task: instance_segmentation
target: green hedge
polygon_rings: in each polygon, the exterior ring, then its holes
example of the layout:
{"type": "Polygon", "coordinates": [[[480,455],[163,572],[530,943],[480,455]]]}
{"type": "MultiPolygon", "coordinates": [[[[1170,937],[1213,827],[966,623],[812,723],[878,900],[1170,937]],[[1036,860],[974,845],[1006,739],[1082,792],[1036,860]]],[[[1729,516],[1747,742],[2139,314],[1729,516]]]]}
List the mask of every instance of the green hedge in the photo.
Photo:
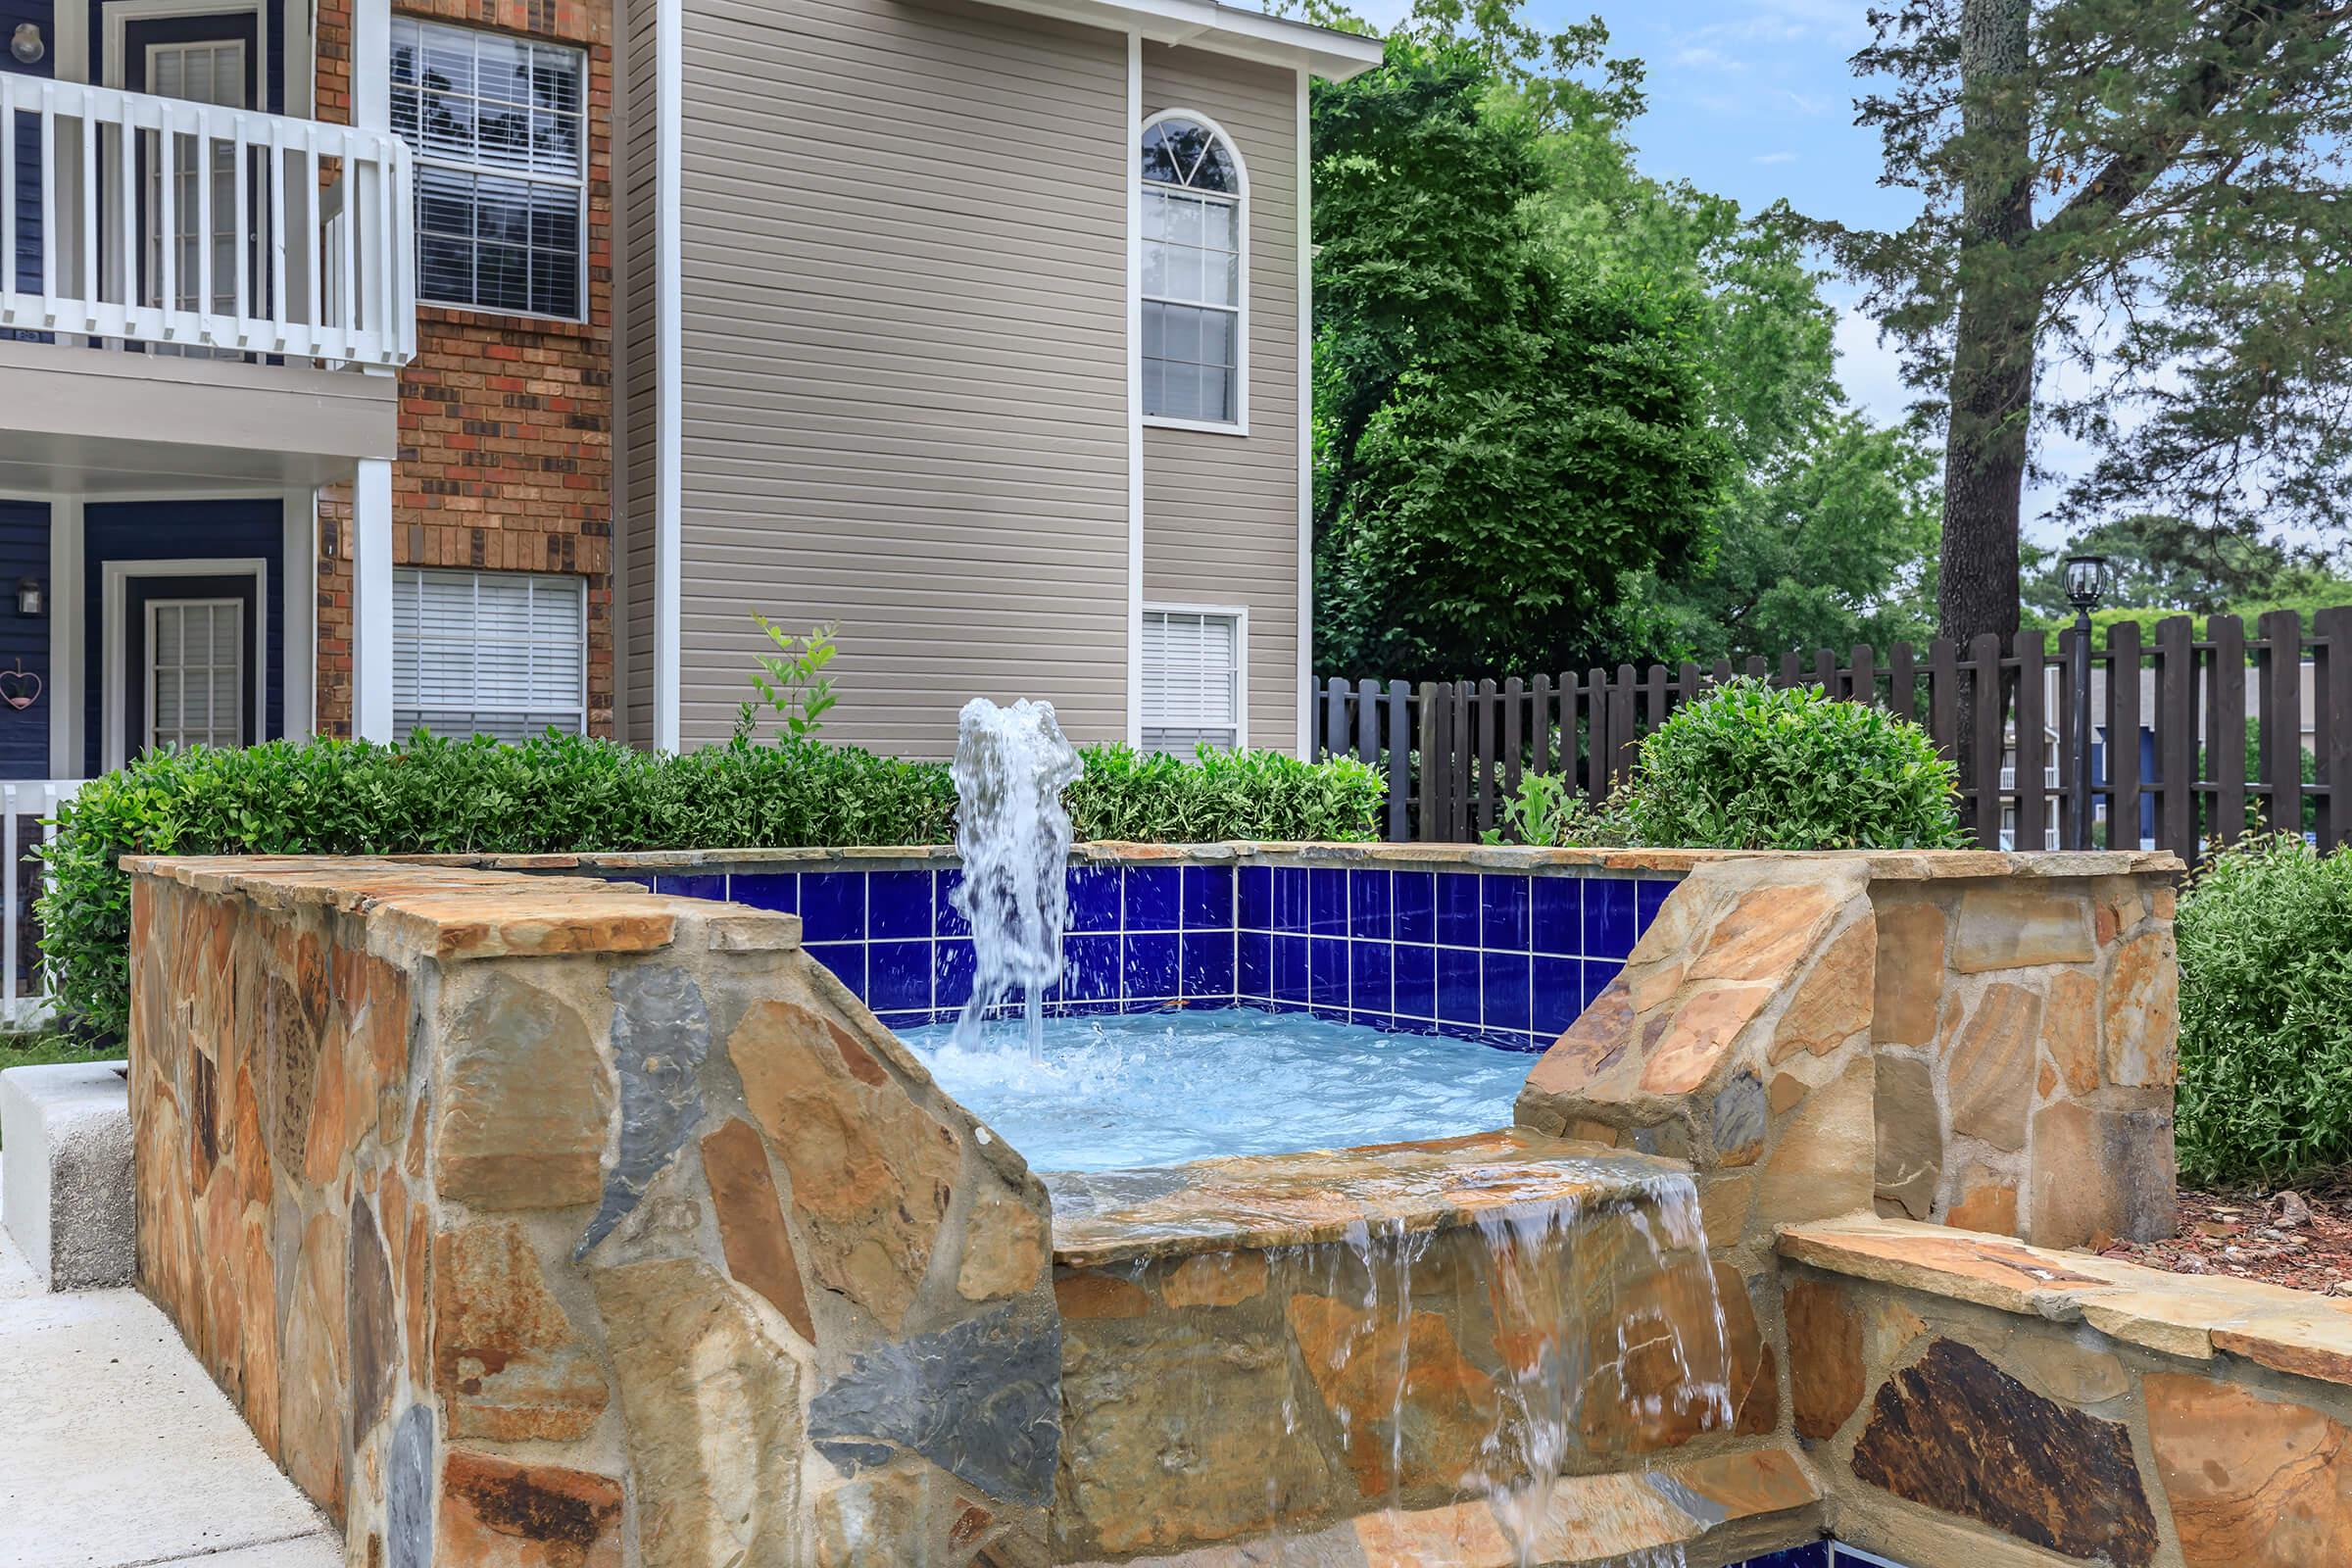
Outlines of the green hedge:
{"type": "Polygon", "coordinates": [[[2278,835],[2246,841],[2217,854],[2192,876],[2179,906],[2175,930],[2180,961],[2180,1027],[2176,1127],[2181,1176],[2196,1184],[2288,1180],[2352,1161],[2352,852],[2323,857],[2297,835],[2278,835]]]}
{"type": "MultiPolygon", "coordinates": [[[[516,745],[421,735],[394,747],[324,740],[152,755],[82,787],[44,851],[51,877],[39,906],[52,988],[70,1027],[100,1038],[120,1038],[127,1017],[128,883],[117,864],[122,854],[390,854],[569,853],[948,843],[956,803],[947,767],[808,741],[717,747],[676,757],[652,755],[611,742],[551,735],[516,745]]],[[[1358,839],[1370,837],[1385,788],[1375,771],[1349,759],[1314,764],[1269,753],[1203,753],[1196,765],[1111,747],[1085,749],[1089,774],[1067,797],[1079,836],[1185,843],[1236,838],[1358,839]]]]}

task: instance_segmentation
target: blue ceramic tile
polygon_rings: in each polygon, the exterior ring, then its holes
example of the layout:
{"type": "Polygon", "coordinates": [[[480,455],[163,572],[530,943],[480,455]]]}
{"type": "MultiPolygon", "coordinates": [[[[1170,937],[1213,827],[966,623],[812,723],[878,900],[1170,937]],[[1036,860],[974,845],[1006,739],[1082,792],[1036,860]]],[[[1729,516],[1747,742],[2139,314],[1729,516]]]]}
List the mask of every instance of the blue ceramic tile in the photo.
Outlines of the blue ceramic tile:
{"type": "Polygon", "coordinates": [[[932,874],[929,870],[879,870],[867,874],[867,934],[870,939],[925,938],[932,935],[933,909],[932,874]]]}
{"type": "Polygon", "coordinates": [[[1100,1001],[1065,1004],[1058,1015],[1080,1017],[1113,1015],[1125,1010],[1120,1003],[1113,1001],[1100,1001]]]}
{"type": "Polygon", "coordinates": [[[1491,949],[1525,952],[1529,945],[1529,877],[1518,875],[1489,873],[1480,875],[1481,924],[1481,945],[1491,949]]]}
{"type": "Polygon", "coordinates": [[[1586,959],[1583,965],[1583,1006],[1590,1007],[1609,983],[1622,972],[1623,964],[1619,961],[1600,959],[1586,959]]]}
{"type": "Polygon", "coordinates": [[[1275,931],[1303,933],[1307,930],[1308,873],[1304,867],[1282,866],[1274,868],[1273,885],[1275,931]]]}
{"type": "Polygon", "coordinates": [[[1309,969],[1308,940],[1304,935],[1285,935],[1273,937],[1273,998],[1278,1004],[1303,1005],[1308,998],[1310,980],[1309,969]]]}
{"type": "Polygon", "coordinates": [[[1232,930],[1234,926],[1234,868],[1226,865],[1212,866],[1186,866],[1182,871],[1183,928],[1187,931],[1232,930]]]}
{"type": "Polygon", "coordinates": [[[1308,1009],[1313,1016],[1340,1023],[1349,1022],[1349,1015],[1345,1007],[1337,1006],[1314,1005],[1308,1009]]]}
{"type": "Polygon", "coordinates": [[[809,956],[829,969],[844,985],[862,1000],[865,994],[866,980],[865,962],[866,949],[864,943],[809,943],[806,950],[809,956]]]}
{"type": "Polygon", "coordinates": [[[1124,887],[1125,908],[1123,929],[1131,933],[1141,931],[1175,931],[1179,926],[1181,900],[1180,868],[1175,866],[1131,866],[1125,868],[1124,887]]]}
{"type": "Polygon", "coordinates": [[[1426,1017],[1413,1017],[1400,1013],[1391,1017],[1386,1026],[1390,1032],[1422,1036],[1435,1035],[1439,1029],[1434,1020],[1426,1017]]]}
{"type": "Polygon", "coordinates": [[[1309,1003],[1316,1007],[1346,1007],[1348,1000],[1348,943],[1343,938],[1316,937],[1311,939],[1309,1003]]]}
{"type": "Polygon", "coordinates": [[[1481,941],[1480,878],[1477,873],[1442,872],[1436,876],[1437,941],[1449,946],[1476,947],[1481,941]]]}
{"type": "Polygon", "coordinates": [[[1273,868],[1260,865],[1240,867],[1238,874],[1237,925],[1242,929],[1263,931],[1272,930],[1274,912],[1273,868]]]}
{"type": "Polygon", "coordinates": [[[791,872],[737,873],[732,877],[731,894],[733,901],[758,908],[785,912],[797,912],[799,875],[791,872]]]}
{"type": "Polygon", "coordinates": [[[1059,993],[1067,1001],[1085,1001],[1115,999],[1120,995],[1121,959],[1121,939],[1113,934],[1089,933],[1065,936],[1063,947],[1063,962],[1059,993]]]}
{"type": "Polygon", "coordinates": [[[1586,880],[1577,876],[1534,876],[1532,890],[1532,946],[1538,954],[1578,955],[1582,953],[1583,889],[1586,880]]]}
{"type": "Polygon", "coordinates": [[[1392,873],[1392,902],[1395,939],[1406,943],[1429,943],[1436,941],[1435,891],[1434,873],[1424,871],[1398,871],[1392,873]]]}
{"type": "Polygon", "coordinates": [[[1638,935],[1636,928],[1636,885],[1630,878],[1603,878],[1588,882],[1585,901],[1585,956],[1621,961],[1630,954],[1638,935]]]}
{"type": "Polygon", "coordinates": [[[806,940],[811,944],[862,940],[865,936],[865,873],[831,871],[803,874],[800,898],[806,940]]]}
{"type": "Polygon", "coordinates": [[[1309,912],[1308,931],[1316,936],[1345,936],[1348,930],[1347,909],[1347,872],[1341,867],[1314,867],[1309,870],[1309,912]]]}
{"type": "Polygon", "coordinates": [[[1437,1016],[1447,1023],[1476,1025],[1480,1022],[1480,956],[1475,950],[1441,948],[1436,951],[1437,1016]]]}
{"type": "Polygon", "coordinates": [[[1637,881],[1637,924],[1638,932],[1646,930],[1667,898],[1678,884],[1675,880],[1646,878],[1637,881]]]}
{"type": "Polygon", "coordinates": [[[1068,869],[1065,882],[1071,905],[1068,929],[1077,932],[1116,932],[1121,925],[1120,869],[1116,866],[1084,866],[1068,869]]]}
{"type": "Polygon", "coordinates": [[[1348,935],[1358,939],[1389,940],[1393,935],[1391,873],[1383,869],[1353,869],[1348,872],[1348,935]]]}
{"type": "Polygon", "coordinates": [[[927,1007],[931,1004],[932,946],[928,941],[879,941],[868,945],[867,1004],[877,1010],[893,1008],[927,1007]]]}
{"type": "Polygon", "coordinates": [[[1484,1003],[1483,1023],[1490,1029],[1524,1031],[1531,1027],[1530,1003],[1530,959],[1525,954],[1487,952],[1482,956],[1484,1003]]]}
{"type": "Polygon", "coordinates": [[[1394,982],[1394,1009],[1400,1016],[1427,1019],[1436,1016],[1436,988],[1437,956],[1435,948],[1412,945],[1396,945],[1392,952],[1394,982]]]}
{"type": "Polygon", "coordinates": [[[939,1009],[959,1009],[969,1001],[973,987],[975,960],[973,945],[969,940],[942,940],[935,945],[933,968],[933,1004],[939,1009]]]}
{"type": "Polygon", "coordinates": [[[925,1027],[932,1022],[932,1015],[928,1009],[919,1010],[878,1011],[877,1016],[880,1022],[895,1032],[899,1032],[925,1027]]]}
{"type": "Polygon", "coordinates": [[[1263,931],[1244,931],[1237,937],[1237,993],[1244,999],[1271,1000],[1272,994],[1272,937],[1263,931]]]}
{"type": "Polygon", "coordinates": [[[1179,939],[1173,934],[1127,935],[1122,940],[1122,997],[1128,1001],[1172,999],[1179,994],[1180,969],[1179,939]]]}
{"type": "Polygon", "coordinates": [[[657,875],[654,879],[655,892],[662,895],[707,900],[724,900],[726,896],[726,873],[696,873],[676,875],[657,875]]]}
{"type": "Polygon", "coordinates": [[[934,927],[936,934],[942,937],[959,937],[971,935],[969,923],[954,906],[953,899],[961,887],[963,879],[961,869],[943,869],[933,873],[934,885],[934,927]]]}
{"type": "Polygon", "coordinates": [[[1235,994],[1235,935],[1230,931],[1215,933],[1188,933],[1181,938],[1182,993],[1187,999],[1207,999],[1230,998],[1235,994]]]}
{"type": "Polygon", "coordinates": [[[1581,959],[1537,955],[1533,961],[1531,1010],[1531,1025],[1538,1034],[1553,1039],[1577,1019],[1585,1004],[1583,989],[1583,964],[1581,959]]]}
{"type": "Polygon", "coordinates": [[[1842,1551],[1833,1560],[1830,1544],[1817,1542],[1748,1559],[1728,1568],[1833,1568],[1834,1561],[1859,1568],[1869,1560],[1842,1551]]]}
{"type": "Polygon", "coordinates": [[[1350,943],[1350,1006],[1359,1012],[1371,1011],[1385,1014],[1393,1011],[1392,976],[1394,946],[1386,941],[1359,941],[1350,943]]]}
{"type": "Polygon", "coordinates": [[[1383,1012],[1370,1012],[1353,1009],[1349,1014],[1349,1021],[1355,1025],[1379,1030],[1385,1033],[1394,1032],[1395,1019],[1393,1015],[1383,1012]]]}

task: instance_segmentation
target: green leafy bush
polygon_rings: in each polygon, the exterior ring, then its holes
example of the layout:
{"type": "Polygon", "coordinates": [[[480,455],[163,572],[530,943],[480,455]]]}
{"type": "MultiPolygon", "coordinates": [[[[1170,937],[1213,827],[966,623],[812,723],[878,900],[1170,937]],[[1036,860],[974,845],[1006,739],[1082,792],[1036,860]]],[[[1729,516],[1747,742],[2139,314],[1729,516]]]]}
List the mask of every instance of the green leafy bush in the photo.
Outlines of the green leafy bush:
{"type": "MultiPolygon", "coordinates": [[[[956,801],[945,763],[901,760],[806,740],[721,746],[668,758],[605,741],[551,735],[510,746],[486,738],[447,741],[421,733],[400,747],[324,740],[153,754],[82,787],[44,851],[51,878],[39,907],[52,989],[75,1029],[119,1038],[127,1009],[128,883],[117,864],[122,854],[393,854],[570,853],[948,843],[956,801]]],[[[1383,791],[1377,773],[1352,760],[1313,764],[1267,753],[1203,752],[1197,765],[1111,747],[1085,749],[1088,776],[1067,797],[1080,836],[1171,842],[1247,838],[1367,838],[1383,791]]]]}
{"type": "Polygon", "coordinates": [[[1633,842],[1620,800],[1614,797],[1597,808],[1563,775],[1525,772],[1515,793],[1505,793],[1501,800],[1502,824],[1482,834],[1486,843],[1517,843],[1545,848],[1623,847],[1633,842]]]}
{"type": "Polygon", "coordinates": [[[1377,836],[1377,815],[1387,794],[1384,780],[1376,769],[1354,759],[1335,758],[1312,763],[1271,751],[1221,751],[1202,745],[1192,761],[1118,745],[1082,749],[1087,772],[1064,796],[1077,839],[1195,843],[1241,839],[1291,841],[1363,840],[1377,836]]]}
{"type": "Polygon", "coordinates": [[[2180,903],[2175,929],[2180,971],[2180,1081],[2177,1101],[2177,1137],[2181,1176],[2196,1183],[2287,1178],[2352,1161],[2352,853],[2322,857],[2297,835],[2248,840],[2217,854],[2192,877],[2180,903]]]}
{"type": "Polygon", "coordinates": [[[1649,846],[1802,850],[1953,847],[1962,843],[1956,809],[1955,773],[1922,729],[1872,705],[1831,699],[1819,686],[1782,689],[1742,676],[1683,707],[1643,740],[1620,808],[1634,841],[1649,846]]]}

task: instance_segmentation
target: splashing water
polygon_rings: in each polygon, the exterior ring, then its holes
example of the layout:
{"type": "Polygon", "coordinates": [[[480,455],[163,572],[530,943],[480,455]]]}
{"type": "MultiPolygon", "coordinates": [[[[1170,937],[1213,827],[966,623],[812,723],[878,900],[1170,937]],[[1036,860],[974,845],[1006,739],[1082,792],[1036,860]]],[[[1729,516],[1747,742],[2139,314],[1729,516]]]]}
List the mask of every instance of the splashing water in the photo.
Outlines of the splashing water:
{"type": "Polygon", "coordinates": [[[958,797],[956,846],[962,862],[964,879],[951,901],[972,929],[975,954],[974,989],[956,1026],[956,1042],[966,1050],[979,1046],[981,1019],[1018,990],[1022,995],[1031,1057],[1043,1057],[1042,995],[1058,978],[1068,904],[1064,871],[1072,840],[1071,824],[1059,795],[1083,774],[1083,764],[1059,728],[1051,703],[1020,700],[1007,709],[977,697],[962,708],[951,775],[958,797]]]}

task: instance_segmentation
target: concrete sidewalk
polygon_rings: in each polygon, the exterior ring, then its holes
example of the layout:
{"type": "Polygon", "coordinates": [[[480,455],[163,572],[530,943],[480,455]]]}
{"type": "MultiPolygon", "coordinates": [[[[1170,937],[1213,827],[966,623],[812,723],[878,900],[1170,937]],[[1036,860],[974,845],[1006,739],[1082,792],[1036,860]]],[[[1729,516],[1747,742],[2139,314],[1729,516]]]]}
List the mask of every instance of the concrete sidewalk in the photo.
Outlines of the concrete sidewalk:
{"type": "Polygon", "coordinates": [[[30,1266],[0,1232],[0,1568],[341,1568],[341,1537],[279,1472],[158,1309],[130,1289],[57,1295],[39,1294],[30,1266]]]}

